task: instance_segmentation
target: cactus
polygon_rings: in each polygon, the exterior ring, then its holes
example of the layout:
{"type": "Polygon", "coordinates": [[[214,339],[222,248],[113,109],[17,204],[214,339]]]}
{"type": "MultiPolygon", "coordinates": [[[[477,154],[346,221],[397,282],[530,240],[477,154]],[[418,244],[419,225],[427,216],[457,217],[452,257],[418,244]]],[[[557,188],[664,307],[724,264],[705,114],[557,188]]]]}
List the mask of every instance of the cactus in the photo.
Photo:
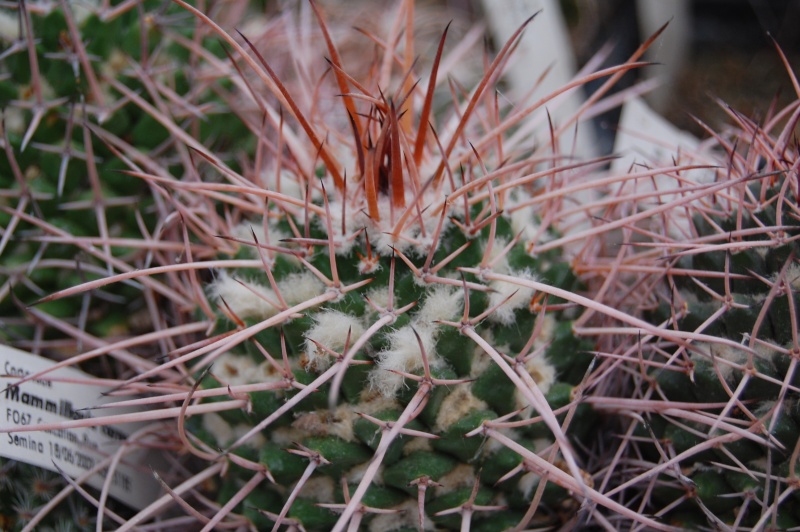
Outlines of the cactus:
{"type": "MultiPolygon", "coordinates": [[[[412,42],[387,47],[402,31],[413,36],[413,2],[404,3],[387,41],[370,34],[378,52],[370,69],[350,75],[316,4],[310,3],[331,62],[328,73],[311,94],[304,72],[315,72],[300,53],[294,58],[301,74],[277,76],[252,35],[233,39],[197,9],[177,1],[225,43],[239,75],[234,80],[252,102],[230,99],[231,107],[254,105],[264,120],[257,126],[245,111],[239,115],[258,136],[254,169],[241,173],[198,144],[191,144],[201,155],[196,170],[208,180],[177,179],[133,163],[126,173],[172,193],[185,225],[186,256],[178,263],[123,273],[56,292],[39,303],[56,302],[97,287],[132,279],[156,281],[158,272],[171,274],[170,292],[161,291],[186,323],[215,323],[211,338],[178,349],[172,359],[119,383],[117,393],[140,391],[142,382],[152,378],[156,401],[182,403],[173,440],[211,465],[183,484],[190,487],[222,472],[204,527],[251,521],[255,527],[290,525],[313,529],[371,526],[455,528],[470,525],[492,529],[499,514],[505,523],[557,524],[576,515],[575,494],[624,514],[629,512],[594,489],[579,444],[593,429],[595,419],[580,401],[594,345],[575,336],[570,325],[579,305],[590,304],[570,264],[571,253],[556,244],[540,252],[538,245],[558,240],[563,230],[580,226],[593,204],[558,221],[569,183],[584,189],[586,176],[606,161],[571,161],[558,153],[558,136],[578,123],[553,124],[542,146],[532,150],[532,133],[520,129],[516,138],[504,138],[556,96],[518,108],[506,107],[491,90],[524,27],[491,59],[471,92],[451,81],[449,96],[436,88],[458,56],[445,61],[446,31],[436,46],[426,83],[418,83],[412,42]],[[193,253],[193,242],[217,248],[215,260],[193,253]],[[195,385],[174,386],[188,375],[195,385]],[[204,287],[197,269],[209,271],[204,287]],[[256,82],[272,93],[261,98],[256,82]]],[[[571,87],[634,69],[644,47],[628,63],[578,78],[571,87]]],[[[159,507],[134,517],[134,522],[150,517],[159,507]]],[[[607,83],[590,104],[603,97],[607,83]]],[[[649,524],[645,515],[630,518],[649,524]]]]}
{"type": "MultiPolygon", "coordinates": [[[[635,298],[643,317],[660,329],[653,336],[638,330],[637,343],[620,342],[614,352],[628,372],[626,378],[608,379],[615,387],[598,388],[589,402],[600,412],[614,413],[612,420],[622,437],[615,452],[616,467],[609,467],[602,481],[617,499],[682,530],[703,527],[739,530],[790,529],[799,525],[800,516],[795,509],[799,431],[797,411],[800,390],[797,369],[800,297],[798,290],[800,221],[796,146],[786,141],[793,135],[794,119],[783,121],[796,105],[772,111],[759,123],[743,116],[721,103],[732,121],[727,130],[714,136],[700,151],[682,153],[682,163],[716,161],[700,178],[705,184],[688,185],[683,194],[689,197],[694,189],[704,191],[687,209],[670,208],[660,220],[651,219],[629,229],[655,238],[629,239],[633,246],[619,262],[618,278],[629,287],[650,287],[635,298]],[[634,268],[650,264],[660,266],[648,272],[634,268]]],[[[799,85],[779,48],[795,89],[799,85]]]]}
{"type": "MultiPolygon", "coordinates": [[[[676,278],[670,287],[674,303],[661,302],[651,318],[659,323],[672,322],[682,331],[711,337],[667,350],[669,361],[648,372],[655,399],[660,402],[638,425],[634,432],[657,438],[670,457],[676,454],[675,464],[683,474],[677,478],[669,474],[659,476],[653,497],[655,505],[671,508],[666,515],[676,522],[730,524],[758,529],[768,525],[782,529],[796,527],[800,516],[790,509],[800,433],[797,416],[798,376],[795,368],[798,343],[798,311],[800,300],[797,289],[798,225],[796,194],[785,174],[789,168],[776,168],[777,173],[740,186],[741,195],[715,212],[695,216],[696,241],[675,249],[676,266],[696,271],[691,278],[676,278]],[[674,404],[671,415],[659,411],[674,404]],[[762,501],[763,507],[754,507],[751,502],[762,501]]],[[[656,443],[641,446],[648,459],[658,461],[656,443]]]]}
{"type": "MultiPolygon", "coordinates": [[[[2,484],[3,497],[0,512],[3,530],[16,530],[33,520],[47,504],[51,503],[64,486],[65,482],[61,475],[34,466],[11,460],[0,459],[0,484],[2,484]]],[[[94,512],[77,493],[72,493],[52,511],[47,512],[46,517],[38,522],[41,530],[86,530],[93,526],[95,518],[94,512]]]]}
{"type": "MultiPolygon", "coordinates": [[[[559,512],[575,510],[569,491],[593,493],[588,473],[582,470],[570,438],[583,438],[594,426],[588,409],[573,402],[590,361],[592,345],[575,338],[570,326],[570,305],[556,296],[533,297],[540,284],[571,294],[582,290],[560,248],[533,256],[529,251],[540,241],[557,237],[555,226],[534,225],[533,197],[548,190],[534,180],[550,180],[554,190],[564,175],[579,175],[589,163],[548,165],[537,171],[538,159],[526,150],[505,148],[484,131],[510,129],[519,117],[475,117],[491,93],[487,90],[515,41],[508,42],[491,62],[476,89],[467,95],[453,94],[452,117],[431,111],[446,40],[440,41],[426,84],[413,85],[410,49],[386,50],[385,54],[404,52],[400,67],[389,65],[398,83],[371,77],[351,81],[331,39],[327,48],[341,109],[301,111],[300,92],[277,75],[248,35],[242,44],[223,33],[221,37],[266,78],[290,121],[268,108],[265,114],[277,131],[264,139],[265,144],[287,149],[265,168],[265,187],[228,174],[229,185],[192,183],[192,193],[216,197],[231,210],[245,197],[249,218],[232,228],[220,217],[205,220],[238,249],[205,265],[214,270],[200,309],[217,324],[209,341],[173,361],[190,365],[196,386],[186,399],[197,397],[221,410],[185,422],[191,452],[212,461],[225,456],[230,468],[220,482],[217,502],[220,508],[207,527],[233,512],[245,514],[259,528],[293,523],[306,529],[340,529],[346,525],[458,528],[463,522],[491,528],[500,509],[507,523],[523,521],[535,494],[551,515],[536,520],[556,524],[559,512]],[[556,485],[541,481],[542,468],[560,477],[556,485]],[[537,463],[526,464],[517,448],[529,453],[537,463]]],[[[323,14],[312,4],[322,35],[328,35],[323,14]]],[[[128,382],[155,376],[165,365],[128,382]]],[[[633,67],[626,64],[606,72],[610,75],[633,67]]],[[[138,171],[143,179],[158,178],[138,171]]]]}
{"type": "Polygon", "coordinates": [[[3,234],[0,249],[3,259],[0,310],[3,341],[28,349],[69,351],[74,345],[62,341],[77,336],[69,325],[95,337],[126,335],[129,328],[147,331],[154,303],[152,296],[143,297],[141,286],[120,284],[96,291],[86,297],[43,304],[30,311],[24,307],[44,295],[119,271],[131,270],[175,252],[169,241],[181,241],[181,235],[168,220],[169,207],[148,183],[125,177],[126,162],[155,171],[191,171],[191,160],[179,131],[183,127],[226,160],[225,150],[246,131],[243,125],[222,112],[228,107],[219,94],[226,84],[208,68],[189,69],[199,55],[192,38],[202,41],[205,33],[185,24],[168,24],[181,10],[176,6],[157,11],[155,2],[128,6],[52,4],[25,2],[16,10],[2,10],[4,51],[0,65],[0,105],[3,109],[2,139],[4,155],[0,160],[0,180],[3,234]],[[147,241],[155,238],[164,241],[160,248],[147,241]],[[138,313],[140,325],[129,319],[131,313],[138,313]]]}
{"type": "MultiPolygon", "coordinates": [[[[122,271],[132,271],[152,263],[169,262],[184,249],[179,225],[171,221],[169,202],[147,183],[124,175],[126,163],[159,171],[192,171],[186,145],[174,141],[177,124],[196,134],[196,140],[216,150],[222,160],[232,161],[225,152],[246,128],[225,114],[226,76],[198,61],[198,49],[192,38],[202,42],[204,30],[169,21],[182,11],[177,7],[162,9],[157,2],[111,6],[107,3],[21,2],[14,9],[0,8],[0,106],[2,113],[0,135],[0,342],[61,360],[116,341],[163,328],[168,320],[158,315],[157,293],[166,291],[160,282],[118,283],[71,298],[31,306],[39,297],[122,271]]],[[[19,481],[2,484],[4,531],[23,527],[30,511],[46,502],[30,486],[50,484],[74,492],[59,475],[8,460],[3,466],[19,481]]],[[[127,377],[153,365],[145,357],[167,348],[151,344],[136,355],[125,349],[116,351],[117,362],[89,360],[82,363],[85,369],[101,378],[127,377]]],[[[85,528],[83,516],[94,516],[97,510],[75,492],[37,526],[56,526],[67,522],[85,528]]],[[[205,49],[209,63],[220,59],[205,49]]],[[[202,258],[204,252],[198,244],[193,252],[202,258]]]]}

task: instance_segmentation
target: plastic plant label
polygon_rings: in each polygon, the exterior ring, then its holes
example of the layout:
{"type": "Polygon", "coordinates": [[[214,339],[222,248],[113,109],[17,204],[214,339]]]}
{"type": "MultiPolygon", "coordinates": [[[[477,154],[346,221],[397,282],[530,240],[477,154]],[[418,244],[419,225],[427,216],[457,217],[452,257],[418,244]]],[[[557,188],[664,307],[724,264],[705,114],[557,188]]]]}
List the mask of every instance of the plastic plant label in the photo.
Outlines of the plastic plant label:
{"type": "MultiPolygon", "coordinates": [[[[23,378],[51,368],[55,365],[53,361],[12,348],[0,345],[0,431],[0,456],[54,471],[60,470],[73,479],[81,477],[117,451],[129,434],[145,425],[132,423],[116,426],[112,425],[14,432],[14,427],[26,427],[119,413],[124,409],[104,409],[101,414],[82,409],[110,403],[116,399],[101,395],[109,388],[90,384],[91,378],[79,370],[69,367],[59,368],[41,377],[16,384],[23,378]]],[[[141,448],[126,452],[112,472],[106,466],[86,481],[90,485],[100,490],[108,475],[112,475],[109,495],[133,508],[142,509],[155,500],[163,491],[151,472],[151,466],[155,467],[160,461],[158,456],[141,448]]]]}
{"type": "Polygon", "coordinates": [[[614,150],[620,157],[612,161],[611,170],[615,175],[626,172],[635,163],[644,166],[662,165],[672,163],[676,156],[676,147],[684,151],[693,152],[699,147],[699,141],[690,134],[679,129],[648,107],[641,98],[632,98],[625,103],[622,109],[614,150]]]}
{"type": "MultiPolygon", "coordinates": [[[[623,175],[627,173],[644,172],[651,168],[661,168],[673,165],[699,165],[697,153],[701,146],[699,141],[690,134],[679,129],[648,107],[641,98],[632,98],[625,103],[622,109],[614,150],[619,156],[611,162],[610,175],[623,175]]],[[[679,172],[683,182],[679,182],[675,177],[676,172],[657,174],[628,184],[636,189],[629,192],[643,193],[649,191],[655,194],[646,202],[651,205],[658,203],[666,204],[679,199],[686,194],[691,185],[709,183],[714,180],[715,173],[705,168],[697,168],[679,172]]],[[[676,212],[671,226],[667,228],[671,237],[682,238],[689,234],[689,223],[684,214],[676,212]]]]}

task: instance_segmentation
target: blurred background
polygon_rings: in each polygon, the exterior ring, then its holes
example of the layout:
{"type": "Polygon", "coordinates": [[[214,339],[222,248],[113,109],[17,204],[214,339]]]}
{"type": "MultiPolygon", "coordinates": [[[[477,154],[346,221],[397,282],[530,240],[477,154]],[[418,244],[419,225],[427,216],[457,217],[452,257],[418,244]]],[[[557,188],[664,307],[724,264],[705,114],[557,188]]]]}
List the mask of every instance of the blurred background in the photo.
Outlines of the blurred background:
{"type": "Polygon", "coordinates": [[[647,75],[663,76],[661,88],[648,98],[648,103],[677,126],[702,137],[702,130],[690,115],[696,116],[715,129],[725,121],[725,114],[715,100],[721,100],[746,116],[760,120],[776,96],[784,105],[796,98],[791,80],[769,37],[773,36],[797,72],[800,67],[800,0],[559,0],[579,66],[589,59],[600,46],[610,41],[619,42],[611,62],[622,60],[663,23],[669,21],[670,25],[652,49],[648,59],[662,64],[648,69],[647,75]]]}

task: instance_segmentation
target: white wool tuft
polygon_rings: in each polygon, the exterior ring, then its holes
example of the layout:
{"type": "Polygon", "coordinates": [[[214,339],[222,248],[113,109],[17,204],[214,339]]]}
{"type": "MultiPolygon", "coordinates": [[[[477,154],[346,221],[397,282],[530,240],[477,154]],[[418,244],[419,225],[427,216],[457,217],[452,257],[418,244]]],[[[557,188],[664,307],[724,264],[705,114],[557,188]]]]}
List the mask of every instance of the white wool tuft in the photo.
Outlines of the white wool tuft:
{"type": "MultiPolygon", "coordinates": [[[[507,254],[500,256],[507,244],[506,240],[500,237],[496,237],[493,243],[488,259],[491,264],[491,270],[496,273],[501,274],[511,274],[507,258],[507,254]]],[[[483,243],[483,250],[485,254],[488,241],[483,243]]]]}
{"type": "Polygon", "coordinates": [[[249,356],[237,353],[226,352],[219,356],[215,361],[211,371],[218,380],[225,385],[229,385],[234,386],[256,382],[256,374],[258,370],[256,362],[249,356]]]}
{"type": "Polygon", "coordinates": [[[296,273],[285,276],[284,278],[277,282],[277,286],[282,296],[288,305],[293,306],[321,295],[325,290],[325,285],[311,272],[306,271],[301,273],[296,273]]]}
{"type": "Polygon", "coordinates": [[[433,428],[439,432],[445,431],[452,425],[461,419],[471,411],[476,410],[484,410],[488,408],[487,404],[473,395],[471,389],[471,384],[457,384],[443,401],[438,414],[433,428]]]}
{"type": "MultiPolygon", "coordinates": [[[[4,109],[3,116],[5,123],[6,132],[11,132],[23,136],[28,125],[28,122],[22,108],[9,106],[4,109]]],[[[28,171],[26,170],[26,175],[28,171]]]]}
{"type": "MultiPolygon", "coordinates": [[[[396,394],[403,382],[403,377],[388,370],[412,372],[423,367],[420,349],[414,330],[420,335],[430,366],[435,367],[442,363],[437,358],[435,338],[441,328],[434,321],[441,320],[455,320],[462,310],[463,292],[455,288],[439,285],[431,289],[419,309],[415,314],[410,325],[389,333],[390,348],[378,354],[377,366],[370,374],[371,389],[376,390],[384,396],[390,397],[396,394]]],[[[385,292],[374,293],[382,298],[385,292]]],[[[383,301],[375,303],[383,305],[383,301]]]]}
{"type": "MultiPolygon", "coordinates": [[[[371,460],[355,466],[343,474],[351,484],[357,484],[362,480],[367,470],[371,464],[371,460]]],[[[379,486],[384,484],[383,477],[385,466],[381,465],[372,480],[371,483],[379,486]]]]}
{"type": "Polygon", "coordinates": [[[362,392],[360,395],[358,405],[358,412],[374,416],[378,413],[388,410],[399,409],[403,408],[395,398],[391,398],[375,393],[367,387],[362,392]]]}
{"type": "MultiPolygon", "coordinates": [[[[372,249],[381,256],[389,257],[397,250],[409,256],[423,257],[428,253],[433,243],[432,236],[439,222],[438,215],[421,216],[424,227],[424,233],[419,226],[420,219],[414,214],[406,222],[399,234],[395,235],[395,225],[405,210],[405,207],[395,209],[389,196],[378,194],[378,210],[380,214],[380,220],[371,218],[365,206],[361,204],[347,206],[345,225],[346,234],[351,235],[363,229],[367,232],[372,249]]],[[[331,223],[337,238],[341,237],[342,213],[341,203],[333,199],[330,205],[331,223]]],[[[419,202],[426,206],[441,204],[441,196],[438,191],[428,189],[419,202]]],[[[416,199],[414,191],[409,186],[406,190],[405,205],[412,205],[416,199]]],[[[443,232],[449,226],[450,222],[446,218],[443,228],[443,232]]],[[[337,248],[337,253],[341,252],[343,248],[337,248]]]]}
{"type": "Polygon", "coordinates": [[[735,372],[734,365],[744,365],[748,358],[748,354],[742,349],[731,346],[718,344],[697,343],[699,350],[690,354],[690,360],[697,361],[703,360],[716,365],[716,369],[719,373],[726,381],[731,382],[735,372]],[[714,361],[715,358],[719,360],[714,361]],[[706,355],[706,349],[708,350],[706,355]],[[732,364],[726,363],[731,362],[732,364]]]}
{"type": "Polygon", "coordinates": [[[441,285],[436,285],[433,289],[428,292],[420,308],[415,314],[414,318],[415,326],[419,327],[424,326],[435,326],[434,322],[439,320],[454,321],[460,316],[463,306],[463,290],[451,286],[441,285]]]}
{"type": "MultiPolygon", "coordinates": [[[[423,367],[419,343],[411,326],[405,326],[388,334],[390,345],[388,349],[378,354],[377,368],[369,374],[370,383],[372,388],[377,390],[385,396],[393,396],[398,392],[403,381],[403,377],[389,370],[404,372],[411,372],[423,367]]],[[[417,330],[431,366],[435,366],[435,353],[434,328],[423,327],[417,330]]]]}
{"type": "MultiPolygon", "coordinates": [[[[386,308],[389,303],[389,293],[388,286],[379,286],[381,287],[376,287],[369,290],[367,296],[372,303],[377,306],[382,308],[386,308]]],[[[368,307],[373,311],[372,307],[368,307]]]]}
{"type": "Polygon", "coordinates": [[[275,315],[279,310],[272,302],[277,303],[277,297],[272,289],[255,282],[247,281],[240,282],[229,276],[225,270],[218,272],[217,277],[209,286],[208,290],[211,296],[217,303],[222,304],[223,299],[231,311],[241,319],[252,318],[265,319],[275,315]],[[242,283],[248,285],[243,287],[242,283]]]}
{"type": "Polygon", "coordinates": [[[556,377],[556,369],[545,356],[538,356],[528,360],[525,365],[526,369],[543,394],[547,394],[550,388],[555,381],[556,377]]]}
{"type": "MultiPolygon", "coordinates": [[[[214,413],[209,413],[203,416],[203,428],[216,439],[217,443],[221,446],[226,446],[246,434],[252,427],[248,425],[242,424],[232,426],[220,416],[214,413]]],[[[252,447],[258,448],[264,445],[265,439],[262,434],[257,434],[247,440],[245,444],[252,447]]]]}
{"type": "Polygon", "coordinates": [[[16,16],[12,16],[10,11],[2,10],[4,11],[0,11],[0,39],[9,42],[13,42],[19,39],[20,32],[19,31],[19,20],[16,16]]]}
{"type": "MultiPolygon", "coordinates": [[[[528,360],[525,365],[527,371],[531,377],[543,394],[547,394],[556,379],[556,371],[553,365],[543,356],[538,356],[528,360]]],[[[522,417],[530,417],[533,411],[533,407],[530,404],[527,399],[519,389],[515,389],[514,394],[515,403],[517,409],[528,409],[528,412],[522,417]]]]}
{"type": "Polygon", "coordinates": [[[517,489],[521,491],[526,500],[531,498],[533,494],[534,490],[538,485],[541,478],[541,476],[537,474],[532,472],[528,472],[521,477],[517,485],[517,489]]]}
{"type": "Polygon", "coordinates": [[[335,493],[341,488],[331,477],[322,475],[314,475],[305,482],[300,491],[300,497],[320,503],[331,503],[335,502],[335,493]]]}
{"type": "MultiPolygon", "coordinates": [[[[787,267],[786,276],[787,281],[795,291],[800,291],[800,265],[796,262],[787,267]]],[[[778,276],[776,273],[776,278],[778,276]]]]}
{"type": "MultiPolygon", "coordinates": [[[[369,523],[369,532],[390,532],[394,530],[407,529],[417,529],[419,525],[419,505],[416,500],[408,500],[392,508],[399,511],[397,513],[385,514],[378,514],[373,517],[369,523]]],[[[429,531],[435,530],[435,526],[433,522],[430,518],[426,518],[424,524],[424,530],[429,531]]]]}
{"type": "Polygon", "coordinates": [[[355,435],[353,431],[353,425],[357,417],[351,405],[342,405],[333,412],[326,409],[322,410],[317,410],[300,414],[292,423],[292,427],[299,430],[304,434],[318,436],[334,436],[346,441],[350,442],[355,440],[355,435]]]}
{"type": "Polygon", "coordinates": [[[304,199],[305,192],[304,187],[300,186],[296,175],[285,168],[281,168],[280,175],[276,175],[275,168],[262,171],[260,177],[266,188],[271,191],[278,192],[287,196],[300,200],[304,199]]]}
{"type": "Polygon", "coordinates": [[[534,343],[533,348],[537,349],[553,340],[557,324],[556,320],[551,313],[544,316],[540,332],[534,343]]]}
{"type": "MultiPolygon", "coordinates": [[[[495,363],[486,353],[482,348],[475,344],[473,349],[471,370],[470,373],[470,378],[475,379],[495,363]]],[[[483,328],[479,334],[488,344],[494,346],[498,352],[503,352],[508,350],[508,345],[498,345],[495,340],[493,335],[491,329],[483,328]]]]}
{"type": "Polygon", "coordinates": [[[327,369],[334,362],[334,356],[317,346],[317,343],[341,355],[349,336],[350,347],[364,334],[365,328],[356,317],[335,310],[328,310],[319,313],[314,317],[316,324],[306,332],[305,352],[309,362],[309,366],[315,370],[320,371],[327,369]]]}
{"type": "MultiPolygon", "coordinates": [[[[255,234],[258,243],[264,245],[281,246],[280,241],[288,236],[268,223],[267,234],[265,235],[263,223],[260,219],[252,222],[244,222],[236,226],[232,232],[232,236],[250,244],[247,248],[253,257],[259,257],[260,255],[253,239],[253,234],[255,234]]],[[[283,255],[291,260],[296,260],[293,256],[287,255],[283,255]]]]}
{"type": "MultiPolygon", "coordinates": [[[[263,383],[272,382],[277,382],[282,381],[284,377],[282,373],[275,368],[272,364],[265,360],[258,365],[253,373],[252,372],[251,382],[263,383]]],[[[281,394],[280,389],[276,393],[281,394]]]]}
{"type": "Polygon", "coordinates": [[[431,444],[431,440],[429,438],[415,437],[407,440],[403,447],[402,452],[405,457],[413,453],[422,451],[427,452],[433,452],[434,450],[431,444]]]}
{"type": "Polygon", "coordinates": [[[215,413],[208,413],[203,416],[202,421],[203,427],[205,431],[212,435],[220,446],[226,446],[234,441],[234,433],[232,428],[229,423],[225,421],[222,417],[215,413]]]}
{"type": "Polygon", "coordinates": [[[475,470],[473,466],[465,463],[460,463],[451,471],[437,480],[442,486],[437,488],[437,494],[445,494],[462,488],[473,487],[476,479],[475,474],[475,470]]]}
{"type": "Polygon", "coordinates": [[[548,230],[542,231],[540,226],[535,220],[535,214],[536,210],[534,206],[530,206],[515,210],[510,214],[510,224],[515,235],[521,233],[520,241],[532,245],[542,244],[552,240],[553,236],[548,230]]]}
{"type": "MultiPolygon", "coordinates": [[[[346,210],[345,231],[342,235],[342,199],[331,198],[329,201],[328,210],[330,214],[331,229],[333,230],[333,237],[335,254],[341,256],[346,256],[350,254],[356,243],[356,239],[350,238],[353,234],[357,233],[360,228],[353,227],[353,224],[349,222],[352,218],[350,210],[352,206],[348,204],[346,210]]],[[[322,216],[314,219],[314,222],[323,232],[328,233],[328,224],[323,214],[322,216]]]]}
{"type": "MultiPolygon", "coordinates": [[[[489,306],[492,307],[502,302],[511,295],[510,299],[503,304],[492,313],[488,318],[491,321],[505,325],[510,325],[514,323],[514,312],[518,309],[522,308],[528,305],[534,294],[534,289],[503,281],[494,280],[488,286],[494,291],[489,294],[489,306]]],[[[530,280],[535,280],[535,276],[529,270],[524,270],[520,272],[511,272],[511,275],[521,279],[530,280]]]]}
{"type": "Polygon", "coordinates": [[[295,442],[301,441],[307,434],[294,427],[290,426],[286,426],[284,427],[280,427],[272,428],[269,433],[271,441],[280,447],[287,448],[293,447],[295,442]]]}

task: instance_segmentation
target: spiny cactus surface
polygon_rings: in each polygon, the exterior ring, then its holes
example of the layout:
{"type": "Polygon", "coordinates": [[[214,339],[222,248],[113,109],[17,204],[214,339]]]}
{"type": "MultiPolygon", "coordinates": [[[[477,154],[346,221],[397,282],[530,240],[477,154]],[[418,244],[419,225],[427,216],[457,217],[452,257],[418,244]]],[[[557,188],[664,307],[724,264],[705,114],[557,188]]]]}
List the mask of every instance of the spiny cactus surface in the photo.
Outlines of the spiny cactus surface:
{"type": "MultiPolygon", "coordinates": [[[[163,480],[165,496],[120,525],[124,531],[137,526],[313,530],[502,529],[540,526],[675,529],[709,526],[737,528],[791,525],[794,516],[797,408],[797,187],[792,106],[759,127],[732,112],[738,145],[718,134],[718,149],[679,154],[670,164],[608,176],[606,159],[577,161],[561,137],[610,105],[602,99],[611,84],[634,67],[650,40],[623,65],[577,77],[563,92],[598,78],[605,81],[577,115],[554,123],[548,113],[562,91],[537,101],[507,102],[497,85],[525,24],[493,55],[473,51],[477,32],[441,25],[437,39],[423,46],[414,41],[417,13],[411,0],[393,7],[387,25],[343,38],[313,1],[281,14],[278,23],[232,31],[234,17],[176,0],[159,12],[142,2],[117,30],[139,45],[126,48],[132,76],[96,76],[121,106],[98,106],[98,124],[85,120],[98,98],[87,73],[65,92],[79,96],[49,123],[33,109],[26,128],[3,137],[12,176],[8,225],[32,231],[34,238],[7,243],[32,253],[47,234],[68,238],[40,221],[63,215],[63,196],[80,193],[67,174],[11,168],[51,140],[38,138],[54,123],[56,140],[69,139],[87,153],[96,142],[100,160],[85,158],[89,177],[108,162],[113,192],[91,188],[94,207],[103,196],[148,190],[154,217],[138,216],[134,232],[148,253],[113,254],[131,243],[111,240],[97,221],[79,241],[95,262],[96,277],[28,287],[25,297],[51,292],[31,310],[41,322],[47,305],[76,304],[80,297],[137,286],[156,319],[134,343],[142,352],[130,357],[128,338],[88,353],[91,360],[109,351],[123,362],[113,393],[148,411],[125,420],[167,419],[158,427],[174,467],[163,480]],[[33,171],[55,193],[28,195],[24,175],[33,171]],[[702,166],[714,178],[698,184],[686,176],[702,166]],[[106,128],[123,109],[132,128],[106,128]],[[23,216],[36,202],[50,202],[47,214],[23,216]],[[481,71],[473,80],[461,81],[465,64],[481,71]],[[142,38],[160,30],[167,40],[142,38]],[[648,185],[672,181],[669,191],[648,185]]],[[[101,11],[78,24],[89,35],[128,11],[101,11]]],[[[78,339],[96,342],[95,324],[67,328],[65,320],[45,320],[78,339]]],[[[20,49],[35,51],[53,40],[18,39],[20,49]]],[[[17,339],[31,336],[20,319],[10,328],[17,339]]]]}
{"type": "MultiPolygon", "coordinates": [[[[392,65],[391,74],[404,76],[388,95],[375,77],[350,81],[331,42],[328,47],[342,108],[330,116],[301,110],[290,85],[274,76],[266,58],[245,37],[243,52],[254,56],[297,123],[281,123],[274,145],[296,134],[305,144],[266,170],[267,187],[238,186],[230,192],[255,195],[267,208],[221,236],[237,244],[239,251],[212,270],[213,280],[205,289],[216,318],[215,341],[185,356],[202,360],[196,393],[216,396],[205,401],[245,400],[247,407],[189,419],[197,454],[207,457],[224,449],[232,464],[220,487],[219,504],[244,512],[260,527],[294,523],[309,529],[342,528],[347,522],[369,524],[376,529],[430,527],[459,528],[462,521],[492,529],[500,514],[508,525],[523,521],[535,493],[547,509],[536,520],[555,523],[576,509],[566,488],[540,482],[541,473],[524,463],[520,451],[546,456],[543,461],[570,480],[561,484],[591,490],[591,479],[579,467],[570,439],[583,439],[594,427],[587,408],[573,404],[575,387],[581,383],[591,358],[589,345],[573,336],[566,300],[534,295],[537,282],[574,294],[581,286],[558,249],[532,257],[534,243],[557,237],[554,229],[541,224],[528,203],[548,189],[535,179],[558,180],[557,172],[580,173],[582,162],[565,169],[555,164],[536,172],[540,160],[525,152],[507,162],[485,135],[492,125],[470,117],[513,42],[490,64],[482,82],[471,94],[453,95],[456,114],[439,116],[430,110],[445,39],[440,42],[427,87],[412,84],[407,70],[392,65]],[[498,427],[496,440],[471,434],[486,421],[502,421],[516,419],[516,427],[498,427]],[[348,134],[329,129],[338,121],[348,134]]],[[[514,120],[497,116],[498,128],[502,133],[514,120]]],[[[210,193],[212,187],[196,186],[195,192],[210,193]]],[[[325,32],[323,15],[314,8],[325,32]]]]}
{"type": "MultiPolygon", "coordinates": [[[[629,287],[650,287],[635,298],[645,318],[663,331],[653,337],[640,330],[635,343],[623,342],[612,353],[623,356],[628,377],[601,382],[591,402],[601,412],[615,412],[621,438],[612,463],[602,481],[614,495],[684,530],[705,527],[739,530],[783,530],[798,526],[796,504],[798,444],[798,348],[800,296],[798,290],[798,259],[800,232],[800,199],[796,169],[797,151],[787,140],[793,135],[795,105],[773,112],[757,123],[728,109],[732,125],[695,152],[681,154],[684,162],[716,161],[715,167],[705,170],[706,184],[691,184],[691,188],[712,191],[693,201],[685,212],[672,207],[661,220],[646,220],[628,235],[629,250],[615,276],[629,287]],[[651,272],[636,268],[648,263],[660,266],[651,272]]],[[[625,333],[619,329],[609,332],[608,346],[625,333]]],[[[797,88],[797,80],[789,70],[789,78],[797,88]]]]}
{"type": "MultiPolygon", "coordinates": [[[[153,263],[172,262],[183,250],[182,235],[170,215],[169,201],[147,183],[122,174],[128,165],[179,174],[192,170],[187,148],[170,133],[180,125],[228,161],[227,149],[246,130],[240,121],[231,119],[223,99],[228,88],[211,67],[224,53],[214,41],[203,51],[205,61],[200,61],[193,38],[202,43],[206,32],[180,20],[181,8],[154,2],[129,3],[22,2],[0,7],[0,195],[0,342],[60,360],[164,327],[170,320],[155,309],[170,310],[154,296],[166,287],[148,281],[120,283],[95,289],[78,297],[32,305],[38,299],[53,292],[103,278],[117,271],[132,271],[153,263]]],[[[88,528],[98,510],[74,492],[42,521],[33,519],[59,490],[74,491],[59,475],[9,460],[2,465],[6,475],[0,489],[5,522],[0,528],[14,530],[24,526],[88,528]]],[[[84,357],[82,367],[100,378],[126,377],[153,366],[148,358],[169,347],[150,343],[141,347],[111,348],[116,360],[84,357]]],[[[248,146],[237,145],[244,154],[248,146]]]]}
{"type": "MultiPolygon", "coordinates": [[[[192,38],[202,40],[205,33],[188,24],[171,22],[182,12],[179,7],[150,2],[127,5],[26,2],[2,11],[4,49],[0,63],[0,105],[3,109],[0,167],[2,254],[0,313],[3,317],[0,333],[5,341],[29,349],[70,351],[74,328],[99,338],[125,334],[129,328],[148,330],[150,320],[140,286],[129,283],[104,288],[82,298],[44,303],[30,311],[24,307],[46,294],[104,276],[116,270],[134,269],[177,251],[170,242],[176,234],[167,217],[168,205],[145,183],[122,174],[127,162],[156,171],[190,172],[191,163],[186,146],[175,142],[176,123],[195,134],[197,141],[214,148],[225,159],[224,150],[246,130],[241,123],[219,112],[226,108],[219,94],[225,85],[199,65],[192,38]],[[132,312],[139,312],[139,325],[129,319],[132,312]],[[145,243],[154,237],[160,244],[145,243]]],[[[204,52],[214,59],[211,46],[204,52]]],[[[215,52],[225,57],[218,45],[215,52]]]]}

